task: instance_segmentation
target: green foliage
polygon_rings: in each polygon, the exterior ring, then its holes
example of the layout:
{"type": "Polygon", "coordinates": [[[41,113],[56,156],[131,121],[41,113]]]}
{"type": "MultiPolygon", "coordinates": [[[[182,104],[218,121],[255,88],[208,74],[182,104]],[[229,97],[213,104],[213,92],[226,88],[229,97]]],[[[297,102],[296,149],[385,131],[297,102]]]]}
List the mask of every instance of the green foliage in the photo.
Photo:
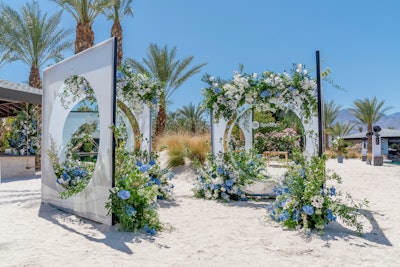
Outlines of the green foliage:
{"type": "Polygon", "coordinates": [[[268,207],[270,218],[275,221],[291,229],[316,229],[322,234],[325,225],[332,221],[335,221],[337,217],[341,218],[346,225],[354,227],[359,234],[363,229],[362,223],[358,221],[358,216],[362,215],[360,209],[368,204],[367,199],[359,203],[355,203],[349,194],[345,194],[345,200],[341,199],[342,192],[338,191],[333,187],[326,187],[326,180],[333,180],[341,184],[341,179],[336,173],[328,174],[325,168],[325,158],[320,158],[315,156],[308,160],[298,153],[296,157],[298,164],[290,168],[279,187],[273,188],[277,196],[275,202],[268,207]]]}

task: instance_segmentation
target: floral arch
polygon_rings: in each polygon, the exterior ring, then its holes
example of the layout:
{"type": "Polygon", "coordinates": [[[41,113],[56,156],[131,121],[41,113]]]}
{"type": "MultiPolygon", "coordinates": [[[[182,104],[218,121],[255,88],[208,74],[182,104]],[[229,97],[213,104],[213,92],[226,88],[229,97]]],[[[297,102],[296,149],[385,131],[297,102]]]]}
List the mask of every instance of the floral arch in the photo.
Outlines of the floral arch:
{"type": "Polygon", "coordinates": [[[252,146],[253,139],[252,134],[253,125],[252,110],[254,108],[262,112],[270,111],[275,113],[278,109],[287,110],[291,110],[301,119],[305,132],[304,141],[305,139],[304,155],[311,156],[317,153],[318,145],[318,140],[317,136],[318,130],[317,86],[315,81],[309,76],[308,71],[304,68],[302,64],[294,65],[290,74],[286,72],[278,74],[269,71],[265,71],[260,76],[256,73],[252,74],[244,74],[235,72],[232,80],[226,81],[206,75],[204,80],[210,85],[202,91],[205,97],[204,104],[211,111],[212,125],[211,132],[213,154],[216,155],[221,152],[229,152],[226,145],[229,140],[229,133],[232,125],[237,122],[245,137],[245,149],[249,150],[252,146]]]}

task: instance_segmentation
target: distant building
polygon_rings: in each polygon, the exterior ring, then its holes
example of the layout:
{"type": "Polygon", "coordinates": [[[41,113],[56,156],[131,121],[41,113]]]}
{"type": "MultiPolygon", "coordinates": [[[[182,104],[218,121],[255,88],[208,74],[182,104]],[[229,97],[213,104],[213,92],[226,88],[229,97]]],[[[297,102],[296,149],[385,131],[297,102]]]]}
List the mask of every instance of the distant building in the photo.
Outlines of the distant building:
{"type": "MultiPolygon", "coordinates": [[[[382,129],[379,133],[381,137],[382,155],[384,155],[388,158],[389,150],[390,146],[393,144],[400,144],[400,130],[390,129],[382,129]]],[[[362,132],[358,133],[349,135],[343,137],[344,140],[348,142],[352,142],[353,144],[357,144],[362,142],[362,138],[366,137],[367,132],[362,132]]]]}

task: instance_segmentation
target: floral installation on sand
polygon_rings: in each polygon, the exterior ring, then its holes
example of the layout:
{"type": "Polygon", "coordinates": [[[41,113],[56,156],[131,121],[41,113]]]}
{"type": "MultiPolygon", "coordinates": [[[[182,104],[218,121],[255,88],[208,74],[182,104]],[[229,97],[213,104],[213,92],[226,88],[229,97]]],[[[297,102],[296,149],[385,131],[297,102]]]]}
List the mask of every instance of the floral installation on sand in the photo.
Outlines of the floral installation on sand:
{"type": "Polygon", "coordinates": [[[115,180],[115,186],[110,191],[109,201],[106,204],[109,214],[114,214],[119,225],[120,231],[137,231],[141,229],[150,234],[153,235],[158,231],[162,229],[162,225],[158,218],[157,207],[157,199],[171,199],[173,195],[173,185],[168,182],[173,178],[173,173],[166,170],[162,170],[158,162],[158,156],[155,152],[149,155],[145,152],[141,152],[131,153],[126,150],[124,141],[120,137],[123,131],[119,128],[113,127],[116,138],[116,157],[115,180]]]}
{"type": "Polygon", "coordinates": [[[204,101],[205,107],[212,111],[213,117],[217,120],[221,117],[228,121],[236,114],[238,109],[246,105],[251,105],[256,106],[261,111],[270,111],[274,112],[279,108],[283,108],[288,109],[301,107],[302,116],[305,121],[317,112],[316,82],[308,75],[308,71],[304,68],[302,64],[295,65],[290,75],[286,71],[282,74],[266,71],[259,75],[257,73],[249,74],[243,74],[235,71],[232,81],[224,81],[219,78],[213,77],[207,74],[203,77],[203,81],[209,84],[209,87],[203,89],[204,101]]]}
{"type": "Polygon", "coordinates": [[[195,167],[199,175],[193,189],[196,197],[208,199],[221,199],[225,201],[236,200],[247,200],[246,194],[243,190],[244,187],[252,183],[256,180],[265,180],[269,179],[265,167],[265,161],[253,151],[247,152],[235,152],[222,154],[214,157],[210,153],[207,164],[195,164],[195,167]]]}
{"type": "Polygon", "coordinates": [[[320,158],[315,156],[308,160],[300,153],[296,153],[295,158],[297,165],[291,166],[285,175],[280,185],[274,188],[276,195],[276,199],[274,203],[266,207],[269,213],[270,219],[290,229],[305,230],[317,229],[320,234],[323,234],[324,227],[329,223],[339,218],[347,225],[355,228],[358,233],[362,233],[363,225],[359,220],[358,216],[362,216],[361,209],[367,206],[368,202],[366,199],[359,203],[355,203],[349,194],[345,194],[343,200],[343,193],[339,191],[333,186],[326,186],[327,180],[334,180],[340,184],[342,179],[335,173],[327,174],[325,167],[325,157],[320,158]]]}

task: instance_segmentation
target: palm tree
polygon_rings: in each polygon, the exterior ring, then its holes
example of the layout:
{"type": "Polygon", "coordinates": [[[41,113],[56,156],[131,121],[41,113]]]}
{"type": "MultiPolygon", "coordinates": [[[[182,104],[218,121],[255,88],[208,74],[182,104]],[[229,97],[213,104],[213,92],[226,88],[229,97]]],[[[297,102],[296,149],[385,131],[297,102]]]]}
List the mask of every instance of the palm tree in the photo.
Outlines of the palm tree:
{"type": "Polygon", "coordinates": [[[58,60],[63,58],[62,52],[71,48],[72,42],[66,39],[70,35],[70,31],[63,29],[58,29],[61,21],[61,11],[52,16],[48,17],[47,12],[43,15],[37,2],[33,1],[32,3],[27,3],[21,8],[20,13],[6,5],[2,4],[0,7],[1,21],[0,30],[7,38],[2,38],[2,44],[6,52],[6,57],[8,61],[21,61],[30,66],[29,85],[36,88],[41,88],[41,82],[39,68],[44,64],[50,60],[58,60]]]}
{"type": "Polygon", "coordinates": [[[189,125],[191,133],[195,134],[202,128],[204,128],[205,124],[203,117],[205,110],[201,105],[197,105],[197,107],[191,103],[190,104],[181,108],[177,110],[177,114],[181,116],[189,125]]]}
{"type": "MultiPolygon", "coordinates": [[[[382,118],[387,110],[391,109],[391,107],[384,107],[384,101],[378,102],[375,96],[372,100],[367,98],[363,100],[358,99],[354,101],[353,106],[350,111],[356,118],[360,124],[367,125],[367,131],[372,133],[372,125],[374,124],[382,118]]],[[[368,136],[368,153],[372,153],[372,140],[371,136],[368,136]]]]}
{"type": "Polygon", "coordinates": [[[92,29],[92,25],[96,17],[100,14],[108,7],[113,4],[113,1],[107,0],[51,0],[61,6],[64,9],[73,16],[77,23],[76,29],[75,50],[75,54],[76,54],[93,46],[94,44],[94,33],[92,29]]]}
{"type": "Polygon", "coordinates": [[[170,51],[166,45],[162,49],[155,44],[150,44],[147,55],[147,59],[143,58],[143,64],[133,59],[127,59],[127,63],[131,65],[138,72],[146,74],[160,82],[163,86],[164,90],[160,97],[159,102],[160,107],[157,116],[155,135],[157,137],[162,136],[164,132],[166,120],[166,104],[169,97],[189,78],[200,71],[200,69],[207,63],[203,63],[187,69],[192,62],[194,57],[192,55],[181,60],[176,59],[177,48],[173,47],[170,51]]]}
{"type": "Polygon", "coordinates": [[[133,16],[132,0],[114,0],[113,5],[109,7],[104,9],[103,13],[106,15],[107,19],[113,21],[113,25],[111,31],[111,37],[117,37],[117,66],[120,66],[122,61],[123,55],[123,46],[122,48],[123,33],[122,28],[120,22],[124,17],[126,15],[133,16]]]}
{"type": "Polygon", "coordinates": [[[329,150],[329,128],[330,128],[337,117],[339,112],[342,107],[342,105],[336,105],[332,99],[331,101],[327,102],[324,103],[324,120],[325,140],[325,148],[329,150]]]}
{"type": "Polygon", "coordinates": [[[334,137],[343,137],[349,134],[354,127],[354,125],[353,124],[348,122],[349,123],[344,124],[340,123],[336,123],[330,126],[328,130],[329,133],[334,137]]]}

